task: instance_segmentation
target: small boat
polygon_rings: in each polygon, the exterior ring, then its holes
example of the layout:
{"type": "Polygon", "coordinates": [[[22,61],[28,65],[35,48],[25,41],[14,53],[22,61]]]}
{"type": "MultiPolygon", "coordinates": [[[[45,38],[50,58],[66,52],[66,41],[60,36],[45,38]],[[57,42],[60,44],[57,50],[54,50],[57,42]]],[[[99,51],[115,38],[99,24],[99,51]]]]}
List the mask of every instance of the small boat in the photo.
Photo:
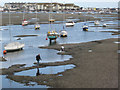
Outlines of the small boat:
{"type": "Polygon", "coordinates": [[[106,12],[102,11],[99,11],[99,14],[104,14],[106,12]]]}
{"type": "MultiPolygon", "coordinates": [[[[49,24],[51,27],[50,26],[50,31],[47,32],[47,36],[49,39],[51,44],[52,39],[53,40],[55,40],[56,42],[56,40],[59,36],[59,35],[56,31],[52,29],[52,22],[54,22],[56,20],[52,18],[52,12],[51,14],[52,10],[52,2],[51,2],[49,14],[49,18],[48,21],[49,19],[49,24]]],[[[46,38],[46,40],[47,40],[47,39],[46,38]]]]}
{"type": "Polygon", "coordinates": [[[40,29],[40,26],[37,22],[35,25],[35,30],[40,29]]]}
{"type": "Polygon", "coordinates": [[[55,22],[55,19],[49,19],[49,22],[55,22]]]}
{"type": "Polygon", "coordinates": [[[21,38],[17,38],[17,40],[21,40],[21,38]]]}
{"type": "MultiPolygon", "coordinates": [[[[5,51],[9,52],[9,51],[13,52],[12,51],[22,50],[25,45],[26,44],[23,44],[19,42],[11,42],[11,36],[10,37],[10,43],[6,44],[4,47],[5,51]]],[[[9,12],[9,25],[10,25],[11,22],[10,21],[11,21],[10,14],[9,12]]],[[[11,34],[11,30],[9,26],[9,30],[10,32],[9,33],[11,34]]]]}
{"type": "Polygon", "coordinates": [[[72,21],[68,21],[67,23],[66,21],[66,27],[74,26],[76,24],[72,21]]]}
{"type": "Polygon", "coordinates": [[[37,14],[38,12],[36,10],[36,19],[37,19],[35,26],[35,30],[40,29],[40,25],[37,21],[38,21],[38,15],[37,14]]]}
{"type": "Polygon", "coordinates": [[[51,40],[49,41],[54,40],[56,40],[59,36],[59,34],[55,31],[50,31],[52,32],[48,31],[47,33],[47,37],[51,40]]]}
{"type": "Polygon", "coordinates": [[[12,42],[4,46],[4,49],[8,52],[13,51],[22,50],[25,45],[21,43],[17,42],[12,42]]]}
{"type": "Polygon", "coordinates": [[[88,27],[85,23],[83,26],[83,31],[88,31],[88,27]]]}
{"type": "Polygon", "coordinates": [[[100,24],[99,21],[95,21],[94,23],[95,25],[99,25],[100,24]]]}
{"type": "Polygon", "coordinates": [[[107,24],[103,24],[103,27],[107,27],[107,24]]]}
{"type": "Polygon", "coordinates": [[[67,37],[67,31],[65,30],[61,30],[60,33],[60,37],[67,37]]]}
{"type": "Polygon", "coordinates": [[[28,22],[25,18],[23,22],[22,20],[22,26],[24,26],[28,25],[29,22],[28,22]]]}

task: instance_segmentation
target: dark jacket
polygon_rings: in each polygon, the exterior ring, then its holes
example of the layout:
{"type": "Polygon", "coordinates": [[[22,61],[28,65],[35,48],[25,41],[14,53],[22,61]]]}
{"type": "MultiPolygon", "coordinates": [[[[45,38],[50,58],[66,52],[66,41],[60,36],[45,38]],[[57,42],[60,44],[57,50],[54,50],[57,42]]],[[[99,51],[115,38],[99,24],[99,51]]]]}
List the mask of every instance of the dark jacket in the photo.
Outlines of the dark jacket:
{"type": "Polygon", "coordinates": [[[37,62],[39,60],[41,60],[41,59],[40,55],[37,55],[36,58],[37,62]]]}

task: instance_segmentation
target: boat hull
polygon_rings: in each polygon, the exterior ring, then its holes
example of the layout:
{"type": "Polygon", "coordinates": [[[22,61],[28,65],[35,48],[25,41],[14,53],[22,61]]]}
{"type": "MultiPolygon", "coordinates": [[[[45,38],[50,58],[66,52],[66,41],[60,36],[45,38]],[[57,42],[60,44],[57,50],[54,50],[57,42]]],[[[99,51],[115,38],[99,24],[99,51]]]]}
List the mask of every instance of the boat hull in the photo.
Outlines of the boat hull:
{"type": "Polygon", "coordinates": [[[23,48],[20,48],[18,49],[6,50],[8,52],[13,52],[23,50],[23,48]]]}
{"type": "Polygon", "coordinates": [[[66,27],[71,27],[75,25],[75,23],[73,22],[68,23],[70,22],[66,23],[66,27]]]}
{"type": "Polygon", "coordinates": [[[35,27],[35,31],[36,30],[40,29],[40,27],[35,27]]]}
{"type": "Polygon", "coordinates": [[[67,31],[65,30],[61,30],[60,33],[60,37],[67,37],[67,31]]]}
{"type": "Polygon", "coordinates": [[[22,24],[22,26],[27,26],[29,22],[27,21],[23,21],[22,24]]]}
{"type": "Polygon", "coordinates": [[[75,25],[73,24],[66,24],[66,27],[73,27],[75,25]]]}
{"type": "Polygon", "coordinates": [[[22,24],[22,26],[27,26],[29,24],[22,24]]]}
{"type": "Polygon", "coordinates": [[[21,50],[22,50],[24,46],[25,45],[18,42],[12,42],[14,43],[10,43],[4,46],[4,49],[8,52],[16,51],[21,50]]]}
{"type": "Polygon", "coordinates": [[[57,36],[49,36],[47,37],[51,40],[55,40],[59,37],[57,36]]]}
{"type": "Polygon", "coordinates": [[[60,35],[60,37],[67,37],[67,35],[60,35]]]}
{"type": "Polygon", "coordinates": [[[86,27],[82,29],[84,30],[82,31],[88,31],[88,28],[86,27]]]}

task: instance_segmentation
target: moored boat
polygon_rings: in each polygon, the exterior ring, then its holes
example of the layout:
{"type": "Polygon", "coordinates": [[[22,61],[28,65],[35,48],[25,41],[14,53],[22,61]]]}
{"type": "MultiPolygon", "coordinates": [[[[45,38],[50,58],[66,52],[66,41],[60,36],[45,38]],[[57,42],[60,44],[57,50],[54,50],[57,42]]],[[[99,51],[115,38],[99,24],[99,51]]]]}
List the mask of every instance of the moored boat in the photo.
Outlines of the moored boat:
{"type": "Polygon", "coordinates": [[[67,31],[65,30],[61,30],[60,33],[60,37],[67,37],[67,31]]]}
{"type": "Polygon", "coordinates": [[[55,22],[55,19],[49,19],[49,22],[55,22]]]}
{"type": "Polygon", "coordinates": [[[107,23],[106,25],[104,22],[103,27],[107,27],[107,23]]]}
{"type": "Polygon", "coordinates": [[[100,24],[98,20],[94,22],[95,25],[99,25],[100,24]]]}
{"type": "Polygon", "coordinates": [[[40,26],[37,22],[35,25],[35,30],[40,29],[40,26]]]}
{"type": "MultiPolygon", "coordinates": [[[[12,42],[11,39],[11,31],[10,26],[9,27],[10,39],[10,43],[9,43],[4,46],[5,51],[10,52],[8,51],[13,51],[22,50],[25,45],[25,44],[18,42],[12,42]]],[[[9,14],[9,25],[10,25],[11,21],[10,23],[11,20],[10,17],[10,12],[9,14]]]]}
{"type": "Polygon", "coordinates": [[[25,18],[23,22],[22,20],[22,26],[24,26],[28,25],[29,22],[28,22],[25,18]]]}
{"type": "Polygon", "coordinates": [[[72,21],[68,21],[67,23],[66,21],[66,27],[70,27],[75,25],[76,24],[72,21]]]}
{"type": "Polygon", "coordinates": [[[40,29],[40,24],[38,22],[38,15],[37,14],[38,12],[36,10],[36,21],[37,19],[35,26],[35,30],[40,29]]]}
{"type": "Polygon", "coordinates": [[[15,42],[10,42],[12,43],[8,43],[8,44],[4,46],[4,49],[8,52],[13,51],[22,50],[25,45],[23,43],[15,42]]]}
{"type": "Polygon", "coordinates": [[[49,41],[54,40],[56,40],[59,36],[59,34],[55,31],[50,31],[52,32],[48,31],[47,33],[47,37],[51,40],[49,41]]]}
{"type": "Polygon", "coordinates": [[[88,26],[87,25],[83,25],[83,31],[88,31],[88,26]]]}

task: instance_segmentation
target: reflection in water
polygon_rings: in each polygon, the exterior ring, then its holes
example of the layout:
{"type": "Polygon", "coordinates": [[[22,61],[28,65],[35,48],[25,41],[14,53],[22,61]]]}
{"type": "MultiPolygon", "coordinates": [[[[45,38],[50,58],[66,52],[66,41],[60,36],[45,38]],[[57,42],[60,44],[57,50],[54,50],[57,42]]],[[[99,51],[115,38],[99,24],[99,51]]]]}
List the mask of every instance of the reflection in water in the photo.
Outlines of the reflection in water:
{"type": "Polygon", "coordinates": [[[36,76],[39,76],[40,75],[39,68],[37,68],[37,71],[36,76]]]}
{"type": "Polygon", "coordinates": [[[57,51],[56,50],[48,49],[43,49],[32,47],[28,47],[24,49],[24,50],[16,52],[10,53],[9,52],[6,56],[5,54],[5,58],[7,59],[7,62],[3,63],[2,61],[2,66],[3,68],[7,68],[12,65],[15,64],[26,64],[26,66],[32,66],[34,62],[36,62],[35,56],[39,53],[41,54],[42,61],[41,59],[40,63],[54,62],[59,61],[57,62],[61,62],[65,60],[70,60],[68,59],[72,57],[69,55],[64,55],[64,58],[61,59],[61,55],[57,55],[57,51]]]}
{"type": "Polygon", "coordinates": [[[64,57],[64,55],[61,55],[61,61],[64,57]]]}
{"type": "Polygon", "coordinates": [[[38,85],[38,84],[34,82],[29,82],[29,84],[28,82],[29,86],[26,86],[26,84],[16,82],[11,80],[7,78],[6,79],[6,75],[1,75],[3,76],[0,75],[1,78],[2,76],[2,88],[51,88],[49,86],[43,85],[38,85]]]}
{"type": "MultiPolygon", "coordinates": [[[[54,45],[59,43],[56,42],[58,41],[53,40],[51,43],[49,40],[49,45],[48,46],[54,45]]],[[[56,40],[57,40],[57,39],[56,38],[56,40]]]]}
{"type": "Polygon", "coordinates": [[[42,68],[37,68],[37,72],[36,73],[36,69],[34,69],[23,71],[16,73],[14,74],[16,75],[29,76],[37,76],[41,74],[57,74],[65,71],[69,69],[72,69],[76,66],[72,64],[69,64],[67,65],[53,66],[49,66],[42,68]]]}

